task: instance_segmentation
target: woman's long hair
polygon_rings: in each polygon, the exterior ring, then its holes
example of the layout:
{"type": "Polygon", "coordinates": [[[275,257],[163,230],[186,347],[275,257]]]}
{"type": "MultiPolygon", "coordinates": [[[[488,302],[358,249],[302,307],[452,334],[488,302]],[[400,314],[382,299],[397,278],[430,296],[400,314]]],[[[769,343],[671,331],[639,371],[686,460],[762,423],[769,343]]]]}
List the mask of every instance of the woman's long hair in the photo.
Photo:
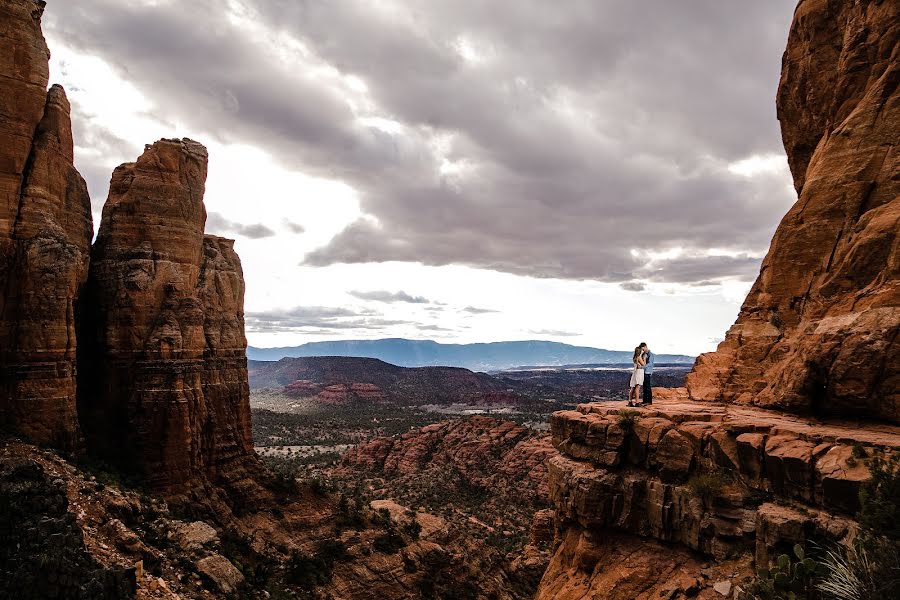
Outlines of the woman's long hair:
{"type": "Polygon", "coordinates": [[[636,363],[641,355],[642,353],[641,346],[637,346],[635,349],[633,356],[633,362],[636,363]]]}

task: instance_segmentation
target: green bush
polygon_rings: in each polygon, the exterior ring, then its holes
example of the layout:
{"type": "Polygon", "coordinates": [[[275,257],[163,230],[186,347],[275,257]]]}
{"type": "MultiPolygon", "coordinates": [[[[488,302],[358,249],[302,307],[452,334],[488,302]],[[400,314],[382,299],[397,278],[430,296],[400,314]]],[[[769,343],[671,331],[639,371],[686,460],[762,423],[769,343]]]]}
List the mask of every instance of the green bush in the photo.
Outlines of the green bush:
{"type": "Polygon", "coordinates": [[[871,477],[860,489],[860,509],[858,516],[861,531],[864,537],[883,537],[896,542],[900,540],[900,455],[896,453],[887,458],[876,456],[867,461],[871,477]]]}
{"type": "Polygon", "coordinates": [[[335,563],[349,559],[350,557],[345,544],[341,540],[335,539],[330,539],[321,543],[318,548],[317,555],[327,563],[331,565],[335,563]]]}
{"type": "Polygon", "coordinates": [[[323,497],[327,495],[327,489],[325,484],[322,479],[317,477],[313,477],[306,480],[306,484],[314,495],[318,496],[323,497]]]}
{"type": "Polygon", "coordinates": [[[401,535],[392,529],[374,539],[373,548],[378,551],[383,553],[390,554],[396,553],[401,548],[405,546],[405,542],[401,535]]]}
{"type": "Polygon", "coordinates": [[[860,489],[860,509],[857,515],[861,531],[850,546],[828,551],[824,561],[828,571],[818,586],[824,597],[833,600],[891,600],[900,597],[900,505],[900,458],[896,453],[886,458],[875,456],[867,461],[871,477],[860,489]]]}
{"type": "Polygon", "coordinates": [[[414,517],[404,524],[404,529],[408,535],[409,535],[414,539],[418,539],[421,533],[422,527],[421,525],[415,517],[414,517]]]}

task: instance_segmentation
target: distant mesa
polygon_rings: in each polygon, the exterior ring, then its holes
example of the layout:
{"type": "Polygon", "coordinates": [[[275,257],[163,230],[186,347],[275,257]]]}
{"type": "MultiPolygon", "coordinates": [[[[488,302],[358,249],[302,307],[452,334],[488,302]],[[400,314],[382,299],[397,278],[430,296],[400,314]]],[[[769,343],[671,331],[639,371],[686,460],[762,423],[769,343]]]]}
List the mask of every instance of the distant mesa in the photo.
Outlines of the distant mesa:
{"type": "Polygon", "coordinates": [[[276,362],[256,363],[249,369],[251,389],[271,388],[280,389],[286,396],[311,399],[325,405],[346,405],[354,403],[391,403],[400,405],[455,404],[508,405],[524,401],[520,395],[506,388],[506,383],[492,376],[456,367],[400,367],[377,359],[356,357],[305,357],[301,358],[286,358],[276,362]]]}

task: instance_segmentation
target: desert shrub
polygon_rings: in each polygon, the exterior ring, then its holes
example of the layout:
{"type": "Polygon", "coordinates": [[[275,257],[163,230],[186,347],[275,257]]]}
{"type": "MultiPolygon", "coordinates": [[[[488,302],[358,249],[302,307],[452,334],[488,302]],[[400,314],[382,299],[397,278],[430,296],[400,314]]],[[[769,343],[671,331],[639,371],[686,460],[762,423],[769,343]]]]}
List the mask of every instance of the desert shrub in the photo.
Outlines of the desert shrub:
{"type": "Polygon", "coordinates": [[[867,462],[872,477],[860,489],[860,509],[857,515],[860,526],[860,533],[850,546],[827,551],[824,562],[829,572],[817,586],[825,598],[836,600],[888,600],[900,597],[900,501],[900,458],[896,453],[886,458],[875,456],[867,462]]]}
{"type": "Polygon", "coordinates": [[[268,483],[268,488],[277,494],[294,495],[298,493],[299,487],[294,473],[287,470],[283,470],[274,472],[268,483]]]}
{"type": "Polygon", "coordinates": [[[418,539],[421,533],[422,527],[421,525],[415,517],[414,517],[404,524],[404,531],[414,539],[418,539]]]}
{"type": "Polygon", "coordinates": [[[618,417],[618,425],[624,430],[631,430],[637,417],[641,414],[639,411],[626,409],[619,412],[618,417]]]}
{"type": "Polygon", "coordinates": [[[400,549],[405,546],[405,542],[401,535],[395,531],[391,529],[375,538],[373,544],[373,548],[378,551],[383,553],[390,554],[396,553],[400,549]]]}
{"type": "Polygon", "coordinates": [[[390,512],[387,508],[380,508],[372,515],[372,521],[374,525],[387,529],[390,529],[393,525],[390,512]]]}
{"type": "Polygon", "coordinates": [[[823,562],[827,572],[817,586],[823,597],[832,600],[892,600],[900,597],[900,552],[896,544],[884,539],[868,540],[863,536],[848,547],[827,551],[823,562]]]}
{"type": "Polygon", "coordinates": [[[323,497],[327,495],[327,488],[323,480],[317,477],[313,477],[306,480],[305,482],[313,494],[320,497],[323,497]]]}
{"type": "Polygon", "coordinates": [[[688,485],[693,492],[705,500],[708,501],[720,494],[728,483],[727,477],[720,472],[715,471],[699,473],[689,478],[688,485]]]}
{"type": "Polygon", "coordinates": [[[320,544],[317,551],[317,555],[328,564],[332,565],[336,562],[347,560],[350,556],[344,543],[337,539],[329,539],[320,544]]]}
{"type": "Polygon", "coordinates": [[[301,552],[294,552],[286,566],[286,582],[308,590],[320,585],[326,584],[331,578],[333,564],[329,563],[319,556],[311,556],[301,552]]]}
{"type": "Polygon", "coordinates": [[[860,509],[858,516],[861,531],[864,538],[875,538],[882,537],[895,542],[900,541],[900,455],[896,453],[887,458],[876,456],[867,462],[872,477],[860,489],[860,509]]]}

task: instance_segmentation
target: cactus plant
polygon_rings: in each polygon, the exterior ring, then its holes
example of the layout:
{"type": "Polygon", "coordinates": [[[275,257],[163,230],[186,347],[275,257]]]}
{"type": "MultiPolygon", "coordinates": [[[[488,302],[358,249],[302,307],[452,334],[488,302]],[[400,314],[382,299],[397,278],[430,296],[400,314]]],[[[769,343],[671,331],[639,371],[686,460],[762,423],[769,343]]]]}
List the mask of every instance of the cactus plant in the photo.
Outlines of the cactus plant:
{"type": "Polygon", "coordinates": [[[819,597],[814,583],[816,579],[824,574],[825,569],[822,564],[807,556],[802,546],[798,544],[793,547],[794,560],[787,554],[781,554],[769,568],[760,568],[757,573],[758,579],[749,593],[744,597],[755,600],[815,600],[819,597]]]}

